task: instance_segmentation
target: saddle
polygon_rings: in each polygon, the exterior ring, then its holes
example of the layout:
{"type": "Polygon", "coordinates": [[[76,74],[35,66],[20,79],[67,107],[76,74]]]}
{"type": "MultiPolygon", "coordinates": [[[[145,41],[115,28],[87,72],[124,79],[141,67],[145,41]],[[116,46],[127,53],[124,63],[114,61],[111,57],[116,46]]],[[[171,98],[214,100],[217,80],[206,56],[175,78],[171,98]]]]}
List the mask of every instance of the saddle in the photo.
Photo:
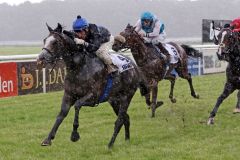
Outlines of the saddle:
{"type": "MultiPolygon", "coordinates": [[[[166,43],[163,47],[165,48],[170,56],[170,63],[173,64],[177,63],[179,60],[180,59],[181,59],[178,51],[173,45],[166,43]]],[[[164,55],[161,51],[158,46],[151,43],[150,43],[145,44],[149,47],[151,47],[155,49],[157,51],[155,52],[154,52],[157,56],[158,57],[161,59],[163,59],[165,62],[167,59],[166,55],[164,55]]]]}
{"type": "Polygon", "coordinates": [[[155,49],[156,52],[153,53],[159,58],[165,61],[166,61],[166,57],[167,58],[160,50],[157,46],[151,43],[145,43],[147,47],[155,49]]]}

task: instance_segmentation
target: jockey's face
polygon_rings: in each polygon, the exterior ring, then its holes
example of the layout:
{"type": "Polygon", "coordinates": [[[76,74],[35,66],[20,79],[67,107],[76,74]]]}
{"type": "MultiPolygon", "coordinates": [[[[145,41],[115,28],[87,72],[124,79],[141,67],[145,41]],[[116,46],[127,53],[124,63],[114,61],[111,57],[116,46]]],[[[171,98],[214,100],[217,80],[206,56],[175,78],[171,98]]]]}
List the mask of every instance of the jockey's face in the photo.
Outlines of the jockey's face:
{"type": "Polygon", "coordinates": [[[151,24],[151,20],[146,19],[144,20],[143,21],[143,25],[149,27],[151,24]]]}
{"type": "Polygon", "coordinates": [[[76,33],[78,37],[79,38],[85,40],[87,36],[87,32],[84,30],[80,30],[82,31],[77,31],[76,33]]]}

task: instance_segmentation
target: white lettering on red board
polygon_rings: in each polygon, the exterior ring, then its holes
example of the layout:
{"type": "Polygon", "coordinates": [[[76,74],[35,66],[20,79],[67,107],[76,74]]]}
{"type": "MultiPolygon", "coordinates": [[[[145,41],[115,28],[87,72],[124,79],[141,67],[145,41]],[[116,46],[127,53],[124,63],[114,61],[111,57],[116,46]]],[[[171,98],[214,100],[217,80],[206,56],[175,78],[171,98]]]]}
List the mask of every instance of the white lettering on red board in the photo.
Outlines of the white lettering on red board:
{"type": "Polygon", "coordinates": [[[13,92],[13,81],[11,80],[6,81],[2,80],[2,78],[0,75],[0,93],[4,93],[13,92]]]}

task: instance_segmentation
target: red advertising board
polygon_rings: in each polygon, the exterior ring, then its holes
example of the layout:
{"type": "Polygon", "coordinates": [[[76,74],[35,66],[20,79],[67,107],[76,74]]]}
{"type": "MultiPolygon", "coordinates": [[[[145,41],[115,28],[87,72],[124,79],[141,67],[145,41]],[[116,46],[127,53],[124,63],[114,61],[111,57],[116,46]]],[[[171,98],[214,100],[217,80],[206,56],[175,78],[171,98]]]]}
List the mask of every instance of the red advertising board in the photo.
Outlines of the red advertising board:
{"type": "Polygon", "coordinates": [[[18,90],[17,73],[17,64],[14,62],[11,62],[7,63],[0,63],[0,97],[5,97],[14,96],[18,95],[18,90]]]}

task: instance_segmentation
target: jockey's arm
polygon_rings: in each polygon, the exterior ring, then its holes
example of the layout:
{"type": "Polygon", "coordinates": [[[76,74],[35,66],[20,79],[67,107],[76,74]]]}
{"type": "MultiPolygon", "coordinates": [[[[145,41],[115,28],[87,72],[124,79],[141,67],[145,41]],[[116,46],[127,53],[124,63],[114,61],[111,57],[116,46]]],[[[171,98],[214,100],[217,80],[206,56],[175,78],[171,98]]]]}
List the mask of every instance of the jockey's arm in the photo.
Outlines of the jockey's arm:
{"type": "Polygon", "coordinates": [[[101,45],[100,38],[99,39],[100,35],[98,34],[94,34],[93,38],[93,40],[94,38],[93,43],[88,43],[87,47],[86,45],[86,50],[89,52],[94,52],[98,50],[101,45]]]}
{"type": "Polygon", "coordinates": [[[160,32],[160,41],[163,42],[165,41],[166,37],[167,36],[165,31],[164,30],[161,34],[160,32]]]}

